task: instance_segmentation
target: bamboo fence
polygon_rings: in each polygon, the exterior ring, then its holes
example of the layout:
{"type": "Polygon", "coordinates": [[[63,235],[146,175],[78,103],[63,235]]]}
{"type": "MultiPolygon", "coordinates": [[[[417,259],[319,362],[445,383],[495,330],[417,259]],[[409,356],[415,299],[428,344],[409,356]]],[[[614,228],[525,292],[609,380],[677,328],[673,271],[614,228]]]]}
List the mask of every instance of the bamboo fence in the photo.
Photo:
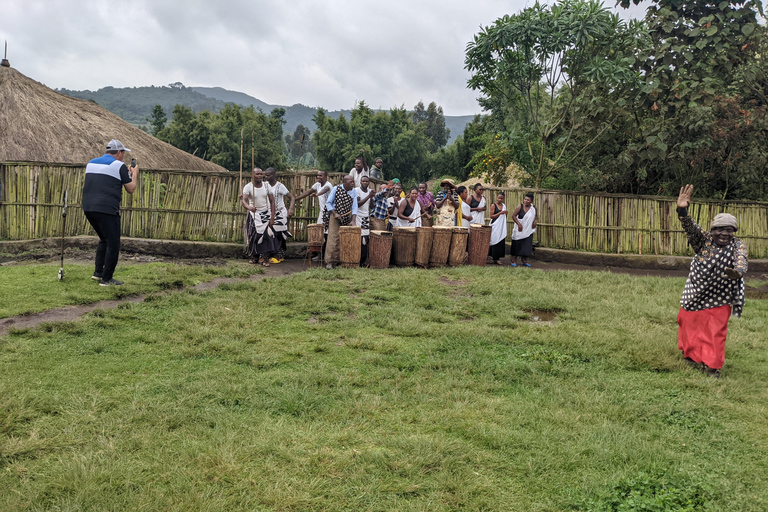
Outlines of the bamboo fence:
{"type": "MultiPolygon", "coordinates": [[[[537,240],[544,247],[612,253],[672,255],[691,255],[690,249],[677,217],[675,198],[523,189],[502,189],[507,197],[509,233],[512,227],[511,213],[527,192],[533,192],[538,216],[537,240]]],[[[123,236],[155,239],[242,242],[245,211],[239,203],[238,173],[142,169],[138,187],[134,194],[123,193],[121,223],[123,236]]],[[[63,193],[68,190],[67,236],[94,234],[80,208],[81,195],[85,174],[83,165],[30,162],[0,162],[0,240],[22,240],[60,236],[63,193]]],[[[768,258],[768,203],[706,200],[694,199],[689,210],[694,220],[706,228],[716,214],[724,211],[734,214],[739,220],[740,228],[737,235],[747,243],[751,258],[768,258]]],[[[311,197],[296,205],[295,215],[288,221],[295,241],[306,241],[306,225],[316,222],[319,209],[316,198],[311,197]]],[[[315,182],[316,172],[279,173],[279,180],[296,195],[310,188],[315,182]]],[[[489,207],[500,189],[487,188],[484,194],[489,207]]],[[[344,173],[328,173],[331,183],[339,183],[344,173]]]]}
{"type": "MultiPolygon", "coordinates": [[[[490,207],[499,191],[504,191],[508,212],[508,233],[513,229],[512,213],[528,192],[534,193],[534,206],[537,211],[537,232],[535,237],[543,247],[596,252],[665,255],[692,255],[691,249],[677,217],[676,198],[664,197],[527,189],[502,189],[486,188],[484,194],[489,207],[486,211],[486,223],[489,218],[490,207]]],[[[689,207],[689,215],[706,230],[716,214],[726,212],[735,215],[740,223],[737,237],[745,241],[751,258],[768,258],[768,203],[760,202],[706,200],[694,198],[689,207]]]]}
{"type": "MultiPolygon", "coordinates": [[[[124,193],[121,208],[122,236],[159,239],[228,242],[242,242],[245,211],[239,203],[238,173],[214,172],[142,169],[138,187],[133,194],[124,193]]],[[[0,163],[0,239],[21,240],[61,236],[61,214],[64,192],[68,191],[68,206],[66,236],[94,234],[80,207],[85,175],[83,165],[58,164],[33,162],[0,163]]],[[[306,241],[306,225],[316,222],[319,210],[316,198],[311,197],[296,205],[295,214],[289,221],[289,227],[296,241],[306,241]]],[[[280,173],[279,180],[296,194],[309,188],[315,183],[316,172],[280,173]]],[[[338,184],[343,174],[329,172],[329,181],[338,184]]]]}

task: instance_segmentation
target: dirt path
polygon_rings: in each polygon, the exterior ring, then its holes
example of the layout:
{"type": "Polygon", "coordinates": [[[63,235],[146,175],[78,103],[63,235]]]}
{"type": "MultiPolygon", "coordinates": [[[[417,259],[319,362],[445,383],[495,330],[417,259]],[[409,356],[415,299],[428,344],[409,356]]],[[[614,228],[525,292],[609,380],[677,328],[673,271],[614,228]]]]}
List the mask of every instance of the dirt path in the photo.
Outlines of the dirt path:
{"type": "MultiPolygon", "coordinates": [[[[124,303],[139,303],[145,300],[146,294],[115,300],[107,300],[85,305],[76,305],[60,307],[37,313],[16,316],[0,320],[0,337],[6,335],[9,329],[25,329],[35,327],[46,322],[61,322],[74,320],[97,309],[112,309],[124,303]]],[[[532,261],[533,268],[548,271],[564,270],[575,271],[604,271],[641,276],[670,277],[687,277],[687,271],[675,270],[654,270],[617,267],[596,267],[532,261]]],[[[216,278],[208,282],[198,284],[192,288],[198,292],[213,289],[223,284],[250,281],[256,281],[269,277],[287,276],[304,270],[308,267],[303,260],[287,260],[283,263],[268,267],[263,274],[257,274],[247,278],[216,278]]],[[[768,285],[757,288],[747,287],[747,298],[768,299],[768,285]]],[[[139,257],[130,263],[138,264],[163,260],[163,258],[139,257]]],[[[525,272],[529,270],[523,267],[509,268],[508,258],[505,258],[505,267],[511,272],[525,272]]],[[[748,276],[752,279],[768,280],[768,274],[748,276]]],[[[163,293],[175,293],[171,290],[163,293]]]]}

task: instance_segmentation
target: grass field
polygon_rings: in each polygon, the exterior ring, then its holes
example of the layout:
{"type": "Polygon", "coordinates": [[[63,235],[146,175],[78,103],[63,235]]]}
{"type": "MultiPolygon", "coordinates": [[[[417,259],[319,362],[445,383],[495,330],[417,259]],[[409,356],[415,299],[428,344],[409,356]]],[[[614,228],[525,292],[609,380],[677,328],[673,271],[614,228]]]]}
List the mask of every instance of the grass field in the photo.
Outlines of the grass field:
{"type": "Polygon", "coordinates": [[[464,267],[444,270],[308,271],[293,276],[232,285],[201,293],[184,291],[88,315],[84,320],[16,332],[0,340],[0,510],[97,510],[424,511],[449,510],[550,511],[572,510],[768,510],[768,400],[765,376],[768,370],[768,300],[748,300],[743,319],[731,321],[723,378],[713,379],[685,366],[676,347],[676,317],[683,280],[598,273],[464,267]]]}
{"type": "Polygon", "coordinates": [[[134,295],[193,285],[220,277],[246,277],[262,270],[235,260],[219,266],[201,266],[166,263],[153,263],[138,265],[120,265],[115,277],[126,282],[122,287],[100,287],[96,281],[89,278],[93,273],[93,264],[66,264],[64,280],[58,282],[57,275],[60,264],[21,265],[0,267],[0,319],[23,314],[40,312],[48,309],[69,305],[88,304],[104,300],[112,300],[134,295]]]}

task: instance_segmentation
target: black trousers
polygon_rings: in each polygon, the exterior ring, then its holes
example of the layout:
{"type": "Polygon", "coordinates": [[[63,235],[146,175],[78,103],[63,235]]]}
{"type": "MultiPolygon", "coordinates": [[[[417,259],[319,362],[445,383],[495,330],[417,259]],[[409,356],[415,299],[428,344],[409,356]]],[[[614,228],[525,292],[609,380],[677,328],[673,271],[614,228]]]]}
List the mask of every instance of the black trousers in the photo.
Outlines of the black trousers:
{"type": "Polygon", "coordinates": [[[107,214],[98,212],[84,212],[87,219],[99,237],[99,242],[96,254],[95,267],[95,275],[101,275],[103,280],[111,280],[118,261],[120,246],[120,216],[107,214]]]}
{"type": "Polygon", "coordinates": [[[362,236],[362,242],[364,242],[361,246],[361,253],[360,266],[363,267],[368,259],[369,253],[370,235],[362,236]]]}

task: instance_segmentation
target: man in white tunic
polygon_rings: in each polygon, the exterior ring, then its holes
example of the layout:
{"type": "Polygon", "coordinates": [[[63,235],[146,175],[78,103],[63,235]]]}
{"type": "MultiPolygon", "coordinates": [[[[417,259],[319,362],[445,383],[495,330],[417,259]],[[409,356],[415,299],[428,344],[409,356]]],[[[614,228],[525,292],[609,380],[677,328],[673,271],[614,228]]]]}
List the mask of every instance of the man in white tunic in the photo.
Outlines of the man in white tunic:
{"type": "Polygon", "coordinates": [[[288,229],[288,218],[293,215],[295,200],[293,196],[284,184],[277,181],[276,170],[270,166],[265,172],[269,192],[273,195],[275,202],[275,222],[274,227],[277,239],[280,245],[277,255],[270,260],[271,263],[281,263],[284,259],[287,248],[287,239],[293,236],[288,229]],[[284,198],[288,197],[290,201],[290,206],[286,209],[284,198]]]}
{"type": "Polygon", "coordinates": [[[356,225],[357,206],[356,193],[354,186],[354,179],[350,176],[345,176],[341,185],[334,187],[329,195],[326,205],[328,221],[328,234],[326,246],[325,257],[328,270],[341,263],[340,255],[339,234],[341,226],[356,225]]]}
{"type": "MultiPolygon", "coordinates": [[[[314,196],[318,198],[318,204],[319,210],[317,224],[326,224],[325,233],[327,239],[327,213],[326,206],[328,197],[333,186],[327,179],[327,172],[323,170],[317,170],[316,182],[310,189],[296,197],[296,201],[300,201],[306,197],[310,196],[314,196]]],[[[312,253],[316,255],[312,259],[312,261],[319,261],[321,256],[317,253],[312,253]]]]}
{"type": "Polygon", "coordinates": [[[277,250],[279,246],[276,240],[274,229],[275,207],[274,197],[269,191],[267,186],[263,181],[264,174],[261,168],[254,168],[251,182],[245,185],[242,192],[241,199],[242,206],[250,212],[246,232],[248,239],[248,246],[251,257],[251,263],[259,263],[266,267],[270,265],[269,259],[277,250]]]}
{"type": "Polygon", "coordinates": [[[363,177],[369,177],[369,170],[365,162],[365,160],[363,156],[356,158],[354,168],[350,170],[349,175],[353,177],[354,183],[355,188],[361,188],[361,181],[363,177]]]}
{"type": "Polygon", "coordinates": [[[357,204],[357,210],[356,225],[361,227],[361,256],[360,265],[363,266],[368,256],[368,247],[370,232],[370,206],[375,195],[375,191],[369,187],[369,178],[365,176],[361,178],[361,186],[355,189],[357,204]]]}

